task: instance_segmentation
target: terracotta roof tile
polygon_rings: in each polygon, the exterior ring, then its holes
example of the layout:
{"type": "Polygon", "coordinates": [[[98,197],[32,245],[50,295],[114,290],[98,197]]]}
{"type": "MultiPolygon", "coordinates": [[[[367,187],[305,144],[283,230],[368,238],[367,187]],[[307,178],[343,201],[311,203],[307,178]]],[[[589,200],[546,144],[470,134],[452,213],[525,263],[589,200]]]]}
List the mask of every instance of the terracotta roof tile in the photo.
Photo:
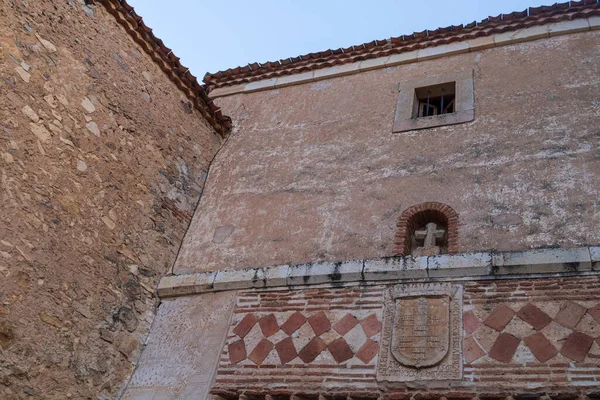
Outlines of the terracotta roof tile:
{"type": "Polygon", "coordinates": [[[418,32],[370,42],[350,47],[311,53],[301,56],[283,59],[278,62],[255,63],[245,67],[239,67],[213,73],[207,73],[203,80],[209,91],[214,88],[234,85],[298,73],[379,57],[460,41],[556,22],[600,15],[600,0],[582,0],[556,4],[549,6],[531,7],[525,10],[489,17],[481,21],[418,32]]]}
{"type": "MultiPolygon", "coordinates": [[[[162,40],[156,37],[151,29],[144,23],[142,18],[135,11],[133,7],[128,4],[126,0],[98,0],[121,26],[122,25],[135,42],[151,57],[175,85],[186,94],[188,98],[218,133],[225,135],[231,127],[231,118],[223,116],[219,109],[208,96],[206,88],[198,83],[196,77],[191,74],[188,68],[181,65],[179,57],[174,54],[171,49],[165,46],[162,40]]],[[[236,76],[231,73],[231,77],[236,76]]],[[[243,72],[239,70],[238,74],[243,72]]]]}

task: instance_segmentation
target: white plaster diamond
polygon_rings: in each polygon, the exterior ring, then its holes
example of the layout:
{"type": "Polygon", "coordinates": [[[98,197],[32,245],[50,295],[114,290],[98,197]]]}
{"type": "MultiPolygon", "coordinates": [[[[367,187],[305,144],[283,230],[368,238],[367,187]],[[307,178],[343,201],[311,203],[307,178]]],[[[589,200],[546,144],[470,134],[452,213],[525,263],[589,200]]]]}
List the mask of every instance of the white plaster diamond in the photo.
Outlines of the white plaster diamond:
{"type": "Polygon", "coordinates": [[[299,352],[315,335],[315,334],[307,320],[302,326],[291,335],[295,347],[299,352]]]}
{"type": "Polygon", "coordinates": [[[344,337],[352,351],[355,353],[359,350],[368,339],[366,335],[363,330],[362,325],[358,324],[343,336],[344,337]]]}
{"type": "Polygon", "coordinates": [[[258,321],[243,339],[246,347],[247,354],[249,354],[264,337],[264,335],[260,327],[258,321]]]}

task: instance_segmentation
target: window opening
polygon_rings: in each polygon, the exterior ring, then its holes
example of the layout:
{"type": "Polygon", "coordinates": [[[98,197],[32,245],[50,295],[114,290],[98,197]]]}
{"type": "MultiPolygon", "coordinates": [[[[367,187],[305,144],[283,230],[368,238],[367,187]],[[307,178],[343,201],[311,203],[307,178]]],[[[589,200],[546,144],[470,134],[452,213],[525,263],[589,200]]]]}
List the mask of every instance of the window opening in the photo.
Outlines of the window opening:
{"type": "Polygon", "coordinates": [[[424,87],[414,89],[416,99],[415,103],[414,118],[418,118],[455,113],[455,91],[456,85],[454,81],[447,83],[424,87]]]}

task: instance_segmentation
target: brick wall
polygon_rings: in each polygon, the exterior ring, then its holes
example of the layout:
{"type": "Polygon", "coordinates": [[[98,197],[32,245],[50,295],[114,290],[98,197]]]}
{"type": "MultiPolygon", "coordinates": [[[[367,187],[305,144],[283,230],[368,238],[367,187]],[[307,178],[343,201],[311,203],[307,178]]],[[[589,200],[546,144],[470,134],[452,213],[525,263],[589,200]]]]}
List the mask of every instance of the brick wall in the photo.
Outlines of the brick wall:
{"type": "Polygon", "coordinates": [[[0,397],[4,399],[41,398],[113,398],[128,379],[154,316],[155,302],[153,295],[157,281],[173,263],[178,247],[201,193],[209,165],[221,141],[188,100],[102,6],[84,5],[82,1],[37,1],[11,0],[0,3],[0,267],[0,397]]]}
{"type": "Polygon", "coordinates": [[[227,340],[221,356],[212,393],[224,399],[244,393],[250,396],[298,394],[308,396],[321,393],[328,396],[349,394],[353,397],[428,398],[432,396],[457,397],[501,397],[538,393],[579,395],[593,392],[600,383],[600,281],[597,276],[463,282],[462,381],[430,381],[412,385],[404,383],[388,383],[375,380],[380,350],[384,286],[295,290],[249,291],[239,292],[227,340]]]}

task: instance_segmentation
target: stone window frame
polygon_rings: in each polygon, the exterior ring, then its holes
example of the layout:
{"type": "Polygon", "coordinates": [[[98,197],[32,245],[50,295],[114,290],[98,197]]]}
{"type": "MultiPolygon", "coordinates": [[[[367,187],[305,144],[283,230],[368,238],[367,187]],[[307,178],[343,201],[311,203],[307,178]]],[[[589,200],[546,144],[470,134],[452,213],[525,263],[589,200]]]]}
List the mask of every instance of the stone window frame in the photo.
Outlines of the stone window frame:
{"type": "Polygon", "coordinates": [[[422,79],[409,81],[398,86],[398,96],[392,132],[397,133],[463,123],[473,121],[475,116],[474,85],[473,70],[457,73],[432,76],[422,79]],[[418,88],[433,86],[450,82],[455,82],[455,112],[448,114],[443,114],[426,117],[415,118],[414,114],[416,98],[415,90],[418,88]]]}
{"type": "Polygon", "coordinates": [[[393,256],[406,256],[410,255],[411,249],[411,236],[418,227],[418,220],[424,214],[430,214],[442,221],[446,224],[448,241],[447,246],[447,254],[457,254],[459,250],[458,229],[458,215],[454,209],[446,204],[435,202],[426,202],[415,205],[405,210],[400,216],[397,223],[397,231],[395,237],[395,244],[393,252],[393,256]]]}

